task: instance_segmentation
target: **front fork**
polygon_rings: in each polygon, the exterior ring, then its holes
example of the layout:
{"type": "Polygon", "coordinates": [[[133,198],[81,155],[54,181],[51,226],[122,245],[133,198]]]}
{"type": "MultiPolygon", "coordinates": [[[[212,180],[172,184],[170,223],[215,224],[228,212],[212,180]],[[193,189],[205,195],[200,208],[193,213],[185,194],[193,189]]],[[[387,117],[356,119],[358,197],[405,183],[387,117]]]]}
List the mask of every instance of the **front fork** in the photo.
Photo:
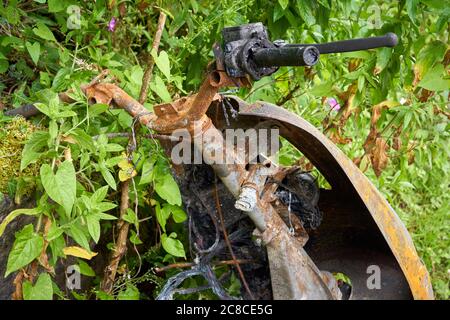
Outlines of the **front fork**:
{"type": "Polygon", "coordinates": [[[194,137],[193,142],[194,148],[203,155],[203,161],[210,165],[227,188],[237,200],[237,207],[244,205],[244,211],[250,218],[256,226],[255,234],[261,239],[267,249],[270,270],[273,295],[273,299],[294,300],[310,299],[319,300],[340,299],[340,292],[333,277],[330,273],[320,271],[302,247],[304,243],[295,237],[270,202],[271,193],[265,188],[267,177],[277,174],[277,167],[269,161],[253,165],[246,169],[245,165],[234,150],[227,149],[222,133],[207,118],[207,125],[203,127],[201,139],[194,137]],[[225,159],[224,163],[217,163],[218,154],[222,155],[221,159],[225,159]]]}

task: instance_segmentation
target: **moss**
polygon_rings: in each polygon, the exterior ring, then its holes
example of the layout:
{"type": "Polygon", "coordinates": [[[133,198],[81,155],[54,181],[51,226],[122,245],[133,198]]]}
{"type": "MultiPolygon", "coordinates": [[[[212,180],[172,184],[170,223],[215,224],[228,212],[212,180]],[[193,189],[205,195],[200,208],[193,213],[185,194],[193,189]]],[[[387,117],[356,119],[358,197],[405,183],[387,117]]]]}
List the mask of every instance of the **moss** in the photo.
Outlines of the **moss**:
{"type": "MultiPolygon", "coordinates": [[[[8,193],[8,185],[20,178],[37,176],[39,171],[39,164],[31,164],[21,172],[20,169],[20,165],[23,147],[33,132],[39,129],[23,117],[16,117],[2,127],[0,127],[0,192],[4,193],[8,193]]],[[[32,184],[26,187],[30,192],[33,188],[33,186],[32,184]]],[[[22,190],[21,194],[26,194],[25,190],[22,190]]]]}

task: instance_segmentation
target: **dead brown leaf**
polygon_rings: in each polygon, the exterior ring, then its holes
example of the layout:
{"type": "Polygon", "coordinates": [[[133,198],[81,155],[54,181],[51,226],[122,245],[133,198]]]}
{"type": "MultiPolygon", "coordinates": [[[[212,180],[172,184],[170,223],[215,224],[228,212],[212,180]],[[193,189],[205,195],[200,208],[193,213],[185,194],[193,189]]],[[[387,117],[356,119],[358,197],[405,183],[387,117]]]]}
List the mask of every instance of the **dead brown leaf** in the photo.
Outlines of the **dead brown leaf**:
{"type": "Polygon", "coordinates": [[[386,168],[389,159],[387,153],[389,147],[384,139],[380,137],[378,137],[375,142],[375,146],[371,151],[370,155],[370,159],[372,164],[372,166],[377,177],[379,177],[384,169],[386,168]]]}

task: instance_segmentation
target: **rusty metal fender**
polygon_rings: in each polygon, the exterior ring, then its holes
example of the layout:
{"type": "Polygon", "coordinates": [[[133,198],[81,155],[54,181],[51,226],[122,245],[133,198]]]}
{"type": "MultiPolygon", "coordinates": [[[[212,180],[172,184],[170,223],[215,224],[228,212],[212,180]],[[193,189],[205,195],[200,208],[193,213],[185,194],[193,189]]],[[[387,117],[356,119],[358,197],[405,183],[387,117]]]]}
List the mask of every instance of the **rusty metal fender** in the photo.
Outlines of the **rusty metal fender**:
{"type": "Polygon", "coordinates": [[[231,98],[239,103],[239,116],[248,116],[277,121],[280,125],[281,135],[285,137],[307,157],[324,176],[332,187],[352,194],[355,201],[361,201],[367,209],[396,259],[407,281],[414,299],[433,299],[434,297],[429,275],[427,270],[418,255],[410,235],[401,220],[386,200],[369,180],[343,152],[318,130],[308,122],[300,117],[280,107],[264,102],[249,104],[234,96],[231,98]]]}

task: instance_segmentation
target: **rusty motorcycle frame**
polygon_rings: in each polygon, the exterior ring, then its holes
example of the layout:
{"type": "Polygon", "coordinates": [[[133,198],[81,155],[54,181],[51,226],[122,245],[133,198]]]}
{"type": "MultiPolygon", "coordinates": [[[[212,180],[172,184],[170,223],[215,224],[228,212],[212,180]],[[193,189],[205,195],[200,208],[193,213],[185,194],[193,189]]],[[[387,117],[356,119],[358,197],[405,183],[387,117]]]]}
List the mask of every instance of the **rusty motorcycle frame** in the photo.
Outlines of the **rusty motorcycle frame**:
{"type": "MultiPolygon", "coordinates": [[[[256,228],[255,234],[262,240],[267,251],[274,299],[340,299],[341,295],[331,272],[342,272],[350,278],[352,283],[351,299],[433,299],[433,293],[428,272],[418,256],[412,240],[405,227],[393,209],[376,188],[344,153],[317,129],[302,118],[286,110],[266,102],[248,103],[235,96],[223,96],[218,93],[222,87],[251,86],[250,77],[237,74],[231,77],[219,45],[214,46],[216,60],[210,64],[206,78],[197,93],[172,102],[154,106],[154,112],[150,112],[116,85],[108,83],[94,83],[83,90],[89,98],[124,109],[144,126],[159,134],[169,134],[178,129],[186,130],[192,134],[199,129],[204,139],[192,139],[192,145],[201,152],[206,163],[210,163],[216,174],[235,198],[240,209],[251,218],[256,228]],[[277,182],[289,173],[289,168],[280,167],[268,159],[250,165],[237,161],[225,164],[214,164],[211,153],[234,154],[235,150],[225,150],[225,145],[216,142],[223,140],[223,130],[231,126],[218,115],[219,105],[224,99],[233,107],[238,115],[237,126],[241,128],[278,128],[281,135],[305,155],[326,179],[331,186],[331,190],[321,190],[319,206],[323,214],[322,224],[315,232],[308,234],[298,220],[295,224],[295,233],[290,232],[286,220],[287,207],[278,201],[276,194],[277,182]],[[368,269],[371,265],[381,269],[381,287],[372,291],[367,285],[368,269]]],[[[253,74],[251,78],[256,79],[262,74],[253,74]]]]}

